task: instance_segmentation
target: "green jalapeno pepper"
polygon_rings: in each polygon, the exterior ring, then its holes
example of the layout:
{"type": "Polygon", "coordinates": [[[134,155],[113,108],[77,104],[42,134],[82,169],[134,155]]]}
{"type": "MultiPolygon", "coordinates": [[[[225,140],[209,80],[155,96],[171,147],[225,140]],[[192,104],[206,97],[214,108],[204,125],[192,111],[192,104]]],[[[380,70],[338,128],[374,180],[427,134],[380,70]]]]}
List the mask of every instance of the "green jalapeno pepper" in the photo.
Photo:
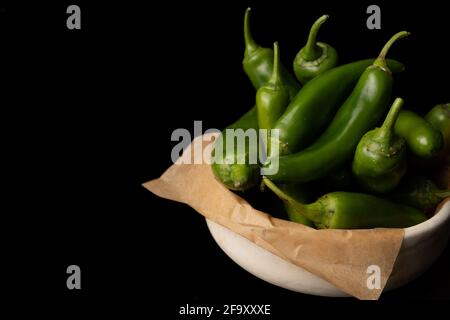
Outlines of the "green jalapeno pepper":
{"type": "Polygon", "coordinates": [[[441,132],[436,129],[423,118],[411,111],[407,110],[402,110],[399,115],[394,127],[396,134],[405,139],[409,150],[415,155],[424,158],[429,158],[437,154],[441,150],[443,141],[441,132]]]}
{"type": "MultiPolygon", "coordinates": [[[[279,130],[279,141],[273,141],[273,143],[278,143],[281,155],[289,154],[298,151],[303,147],[307,145],[317,137],[331,120],[336,110],[354,87],[359,78],[366,68],[374,62],[374,59],[367,59],[336,67],[318,76],[310,81],[304,86],[290,103],[286,110],[278,120],[273,128],[279,130]]],[[[404,66],[400,62],[393,60],[386,61],[393,72],[399,72],[404,70],[404,66]]]]}
{"type": "MultiPolygon", "coordinates": [[[[239,164],[232,161],[243,158],[248,159],[248,150],[240,151],[235,148],[235,154],[226,153],[226,136],[223,131],[219,139],[215,143],[212,155],[213,157],[212,169],[217,179],[230,189],[240,191],[248,190],[258,184],[260,180],[258,165],[243,163],[245,164],[239,164]],[[214,151],[217,146],[223,149],[223,158],[218,160],[218,156],[214,151]]],[[[245,49],[243,63],[244,70],[254,86],[257,90],[267,83],[271,79],[273,72],[273,66],[274,54],[272,49],[260,47],[252,38],[250,30],[250,8],[245,12],[244,27],[245,49]]],[[[251,110],[226,129],[258,129],[257,111],[255,105],[251,110]]],[[[289,97],[295,96],[300,88],[300,84],[288,73],[280,62],[279,67],[280,80],[289,91],[289,97]]]]}
{"type": "Polygon", "coordinates": [[[226,139],[226,129],[241,129],[245,131],[249,129],[254,130],[258,130],[257,115],[256,107],[253,108],[232,124],[226,128],[216,140],[214,146],[212,153],[212,170],[216,178],[228,188],[232,190],[240,191],[244,191],[258,184],[260,180],[259,164],[249,164],[249,159],[248,155],[250,151],[250,147],[248,144],[244,150],[237,148],[235,143],[233,152],[227,152],[226,148],[227,144],[226,139]],[[218,152],[216,152],[216,148],[223,148],[220,157],[218,152]],[[238,159],[245,159],[245,163],[238,163],[238,159]]]}
{"type": "Polygon", "coordinates": [[[397,187],[389,198],[400,203],[418,208],[426,212],[432,213],[440,202],[445,198],[450,196],[450,189],[439,189],[432,180],[422,176],[407,176],[402,181],[398,188],[397,187]]]}
{"type": "MultiPolygon", "coordinates": [[[[248,76],[254,87],[257,89],[265,85],[272,75],[273,69],[273,56],[274,54],[272,49],[262,47],[255,42],[251,34],[250,27],[250,16],[251,8],[247,8],[244,19],[244,29],[245,49],[243,63],[243,67],[245,72],[248,76]]],[[[279,68],[283,82],[289,90],[290,97],[293,98],[297,93],[301,86],[294,78],[284,67],[280,62],[279,68]]]]}
{"type": "Polygon", "coordinates": [[[336,50],[326,43],[316,41],[318,31],[320,27],[330,17],[327,15],[323,15],[312,25],[306,45],[299,51],[294,60],[293,64],[294,72],[298,80],[303,84],[320,74],[336,66],[338,61],[338,56],[336,50]]]}
{"type": "MultiPolygon", "coordinates": [[[[274,53],[272,49],[261,47],[252,39],[250,28],[250,7],[246,11],[244,21],[244,29],[245,49],[243,63],[244,70],[254,86],[257,90],[266,85],[274,73],[274,53]]],[[[234,190],[243,191],[247,190],[258,184],[260,180],[259,171],[259,167],[253,164],[242,164],[234,163],[233,159],[243,158],[248,159],[248,149],[242,155],[236,150],[234,155],[230,154],[223,159],[221,164],[213,161],[212,168],[217,179],[230,189],[234,190]]],[[[278,68],[279,80],[289,92],[290,99],[296,95],[301,86],[279,61],[278,68]]],[[[232,125],[227,129],[258,129],[257,111],[255,106],[246,114],[240,119],[232,125]]],[[[225,155],[226,139],[222,132],[223,139],[219,139],[223,145],[224,153],[225,155]]],[[[219,145],[216,141],[215,147],[219,145]]],[[[213,160],[215,155],[213,150],[213,160]]]]}
{"type": "Polygon", "coordinates": [[[366,133],[359,142],[355,153],[352,168],[353,173],[361,185],[367,190],[378,193],[385,193],[394,189],[399,183],[406,171],[407,166],[406,155],[406,144],[404,139],[397,136],[393,131],[393,127],[403,104],[403,99],[397,98],[394,102],[382,126],[366,133]]]}
{"type": "Polygon", "coordinates": [[[426,114],[425,119],[427,121],[435,128],[441,131],[444,137],[444,140],[450,140],[450,102],[445,104],[439,104],[434,107],[426,114]]]}
{"type": "MultiPolygon", "coordinates": [[[[289,102],[289,91],[282,81],[279,68],[279,50],[278,43],[274,42],[274,54],[273,71],[271,77],[267,83],[257,90],[256,97],[257,114],[259,129],[271,129],[280,116],[286,108],[289,102]]],[[[263,136],[265,145],[270,137],[270,131],[268,131],[268,137],[263,136]]]]}
{"type": "MultiPolygon", "coordinates": [[[[390,39],[383,48],[378,58],[363,72],[351,94],[338,111],[330,125],[322,135],[314,143],[304,150],[294,154],[279,157],[278,161],[267,161],[264,165],[272,172],[278,172],[268,177],[272,180],[286,182],[308,182],[321,177],[341,166],[353,156],[356,146],[363,135],[380,121],[387,109],[392,87],[392,75],[386,64],[385,56],[393,43],[398,39],[408,35],[408,32],[399,32],[390,39]]],[[[337,69],[335,68],[319,76],[307,83],[297,97],[311,84],[337,69]]],[[[328,92],[316,92],[314,96],[322,96],[329,97],[328,92]]],[[[323,107],[319,101],[318,106],[323,107]]],[[[286,113],[290,111],[288,106],[286,113]]]]}
{"type": "Polygon", "coordinates": [[[446,162],[450,165],[450,102],[445,104],[441,104],[434,107],[425,115],[425,120],[429,122],[433,127],[441,132],[443,139],[443,147],[437,158],[438,158],[438,161],[442,161],[446,162]]]}
{"type": "Polygon", "coordinates": [[[399,205],[387,200],[366,194],[346,192],[332,192],[321,197],[315,202],[308,204],[301,203],[284,192],[268,179],[264,176],[263,181],[277,196],[291,204],[293,210],[301,214],[313,222],[318,228],[339,229],[357,229],[382,227],[393,228],[400,228],[409,227],[420,223],[426,220],[425,214],[419,210],[415,208],[403,205],[399,205]]]}

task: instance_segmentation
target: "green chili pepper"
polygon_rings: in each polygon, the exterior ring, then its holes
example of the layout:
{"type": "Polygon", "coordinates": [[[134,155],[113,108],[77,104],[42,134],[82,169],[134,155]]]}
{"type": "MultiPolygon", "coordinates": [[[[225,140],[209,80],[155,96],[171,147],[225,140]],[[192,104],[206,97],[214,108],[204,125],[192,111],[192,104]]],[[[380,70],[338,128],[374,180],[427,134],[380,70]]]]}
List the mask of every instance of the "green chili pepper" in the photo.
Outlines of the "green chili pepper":
{"type": "Polygon", "coordinates": [[[257,90],[256,96],[256,100],[258,123],[260,129],[271,129],[278,118],[279,118],[286,108],[289,102],[289,91],[283,83],[280,75],[279,64],[279,50],[278,43],[274,42],[274,54],[273,71],[270,80],[263,86],[257,90]]]}
{"type": "Polygon", "coordinates": [[[440,130],[444,137],[444,140],[450,140],[450,102],[445,104],[440,104],[435,106],[426,114],[425,119],[427,121],[435,128],[438,130],[440,130]]]}
{"type": "MultiPolygon", "coordinates": [[[[397,39],[407,36],[409,32],[399,32],[386,43],[379,56],[363,73],[351,94],[339,110],[328,128],[315,142],[303,151],[293,154],[279,157],[278,162],[269,160],[265,165],[272,172],[276,172],[276,164],[279,170],[275,174],[270,176],[270,180],[286,182],[307,182],[321,177],[341,166],[353,156],[356,146],[363,135],[380,121],[387,109],[392,87],[392,76],[386,64],[385,57],[390,47],[397,39]]],[[[302,90],[297,97],[311,84],[337,69],[335,68],[309,82],[302,90]]],[[[315,92],[316,96],[329,96],[328,92],[315,92]]],[[[318,106],[323,107],[319,101],[318,106]]],[[[286,113],[290,111],[288,106],[286,113]]]]}
{"type": "MultiPolygon", "coordinates": [[[[259,166],[251,164],[240,164],[232,162],[239,158],[243,158],[248,159],[248,149],[242,155],[236,148],[234,154],[226,154],[226,136],[222,134],[223,139],[218,139],[215,144],[212,155],[213,159],[212,169],[217,179],[230,189],[240,191],[245,191],[257,185],[260,181],[259,166]],[[222,148],[224,157],[218,160],[214,151],[216,147],[222,148]],[[223,145],[219,146],[220,141],[223,145]]],[[[251,35],[250,28],[250,8],[245,12],[244,27],[245,49],[243,62],[243,66],[246,73],[257,90],[264,85],[271,79],[273,72],[273,66],[274,54],[272,49],[262,47],[255,43],[251,35]]],[[[257,112],[255,105],[253,108],[233,124],[228,127],[228,129],[258,129],[257,112]]],[[[300,88],[300,84],[288,73],[280,63],[278,67],[281,76],[281,80],[288,90],[290,97],[295,96],[300,88]]]]}
{"type": "MultiPolygon", "coordinates": [[[[305,185],[293,184],[285,184],[280,186],[280,190],[281,189],[288,194],[294,199],[302,203],[306,203],[310,202],[311,197],[306,189],[305,185]]],[[[295,206],[292,205],[291,202],[281,199],[290,220],[307,226],[314,227],[314,223],[310,220],[305,217],[296,210],[295,206]]]]}
{"type": "Polygon", "coordinates": [[[316,38],[320,27],[329,17],[328,15],[323,15],[312,25],[306,45],[299,51],[294,60],[293,64],[294,72],[298,80],[303,84],[325,71],[335,67],[338,61],[338,56],[336,50],[328,44],[321,42],[316,42],[316,38]]]}
{"type": "Polygon", "coordinates": [[[340,192],[333,192],[320,197],[316,202],[309,204],[304,204],[294,199],[280,189],[272,182],[264,176],[263,181],[277,196],[284,200],[289,202],[296,211],[315,223],[318,228],[341,229],[355,229],[385,227],[390,228],[402,228],[412,226],[427,220],[425,214],[419,210],[415,208],[403,205],[399,205],[387,200],[370,195],[360,193],[340,192]]]}
{"type": "Polygon", "coordinates": [[[439,189],[433,181],[423,176],[407,176],[402,181],[398,188],[390,195],[390,199],[406,205],[412,206],[430,213],[435,210],[436,206],[445,198],[450,196],[450,189],[439,189]]]}
{"type": "MultiPolygon", "coordinates": [[[[318,76],[307,83],[298,93],[288,106],[286,110],[276,123],[273,129],[279,129],[279,141],[273,141],[273,143],[278,143],[282,155],[288,154],[299,151],[303,147],[312,142],[322,131],[331,120],[336,110],[354,87],[359,78],[366,68],[374,62],[374,58],[351,63],[334,68],[318,76]]],[[[386,61],[393,72],[401,72],[405,67],[400,62],[393,60],[386,61]]]]}
{"type": "Polygon", "coordinates": [[[439,160],[444,160],[450,163],[450,103],[445,103],[447,104],[442,104],[438,105],[433,108],[426,114],[425,119],[427,121],[436,129],[440,131],[443,137],[443,148],[439,155],[439,160]]]}
{"type": "Polygon", "coordinates": [[[399,137],[394,133],[393,128],[400,111],[403,104],[403,99],[397,98],[394,102],[382,126],[366,133],[360,141],[356,149],[352,167],[352,171],[361,185],[367,190],[378,193],[385,193],[394,189],[399,183],[406,171],[407,166],[406,155],[406,144],[404,139],[399,137]]]}
{"type": "Polygon", "coordinates": [[[253,108],[232,124],[226,128],[216,140],[212,153],[212,170],[217,179],[225,185],[228,189],[239,191],[245,191],[258,184],[260,180],[260,173],[258,164],[249,164],[249,157],[250,147],[248,144],[244,150],[240,150],[235,143],[234,152],[226,152],[226,129],[241,129],[245,131],[249,129],[257,130],[258,128],[256,107],[253,108]],[[216,152],[216,148],[222,148],[222,158],[216,152]],[[241,164],[237,160],[241,158],[245,159],[245,163],[241,164]]]}
{"type": "MultiPolygon", "coordinates": [[[[216,141],[213,151],[213,161],[212,168],[215,175],[225,186],[232,190],[243,191],[250,189],[259,183],[260,179],[258,166],[253,164],[240,164],[236,163],[236,159],[243,158],[248,159],[249,150],[245,150],[243,154],[238,152],[236,148],[234,154],[226,153],[226,135],[222,133],[222,137],[216,141]],[[223,156],[220,160],[214,151],[216,147],[223,148],[223,156]],[[224,145],[219,146],[219,142],[224,145]]],[[[262,47],[255,43],[251,35],[249,23],[251,10],[249,7],[245,13],[244,26],[245,50],[243,62],[243,66],[246,73],[257,90],[266,84],[272,78],[274,54],[272,49],[262,47]]],[[[226,129],[258,129],[257,110],[255,105],[250,111],[226,129]]],[[[281,81],[289,91],[289,96],[293,97],[301,87],[295,80],[284,68],[280,62],[278,67],[281,81]]]]}
{"type": "MultiPolygon", "coordinates": [[[[272,49],[261,47],[253,40],[250,29],[250,16],[251,8],[247,8],[244,19],[244,29],[245,49],[243,63],[244,70],[255,88],[257,89],[265,85],[272,75],[273,69],[274,54],[272,49]]],[[[283,82],[289,90],[290,98],[293,98],[297,93],[301,86],[289,72],[284,67],[280,62],[279,70],[280,68],[281,77],[283,82]]]]}
{"type": "Polygon", "coordinates": [[[405,139],[409,150],[414,154],[420,157],[429,158],[436,154],[441,150],[443,142],[442,135],[440,131],[436,129],[423,118],[411,111],[407,110],[402,110],[399,115],[394,127],[396,134],[405,139]]]}

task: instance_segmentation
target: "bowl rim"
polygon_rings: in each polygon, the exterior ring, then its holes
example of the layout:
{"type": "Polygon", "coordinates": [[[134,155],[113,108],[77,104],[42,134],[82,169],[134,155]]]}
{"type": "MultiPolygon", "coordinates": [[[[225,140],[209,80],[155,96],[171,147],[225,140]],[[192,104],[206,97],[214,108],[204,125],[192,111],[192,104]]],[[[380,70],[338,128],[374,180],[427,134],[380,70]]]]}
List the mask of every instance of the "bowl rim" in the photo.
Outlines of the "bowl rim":
{"type": "Polygon", "coordinates": [[[450,219],[450,198],[448,198],[443,200],[443,204],[439,211],[435,213],[432,217],[421,223],[407,228],[404,228],[405,232],[404,239],[408,238],[417,237],[424,233],[437,228],[446,221],[450,219]]]}

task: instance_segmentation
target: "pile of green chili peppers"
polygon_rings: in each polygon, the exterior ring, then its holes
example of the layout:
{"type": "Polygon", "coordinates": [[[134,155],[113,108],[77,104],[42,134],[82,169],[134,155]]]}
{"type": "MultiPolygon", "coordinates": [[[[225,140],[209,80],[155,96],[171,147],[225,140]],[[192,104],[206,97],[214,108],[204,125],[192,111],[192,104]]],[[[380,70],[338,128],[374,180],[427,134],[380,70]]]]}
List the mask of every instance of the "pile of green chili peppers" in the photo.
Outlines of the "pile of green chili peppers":
{"type": "Polygon", "coordinates": [[[376,59],[366,59],[338,66],[338,54],[331,45],[317,41],[319,28],[329,19],[328,15],[321,16],[312,25],[304,47],[300,49],[293,62],[293,75],[282,65],[279,45],[275,41],[273,49],[262,47],[255,42],[250,31],[250,7],[244,16],[244,33],[245,47],[243,68],[256,90],[254,106],[226,129],[267,129],[268,134],[261,139],[268,148],[265,160],[255,164],[249,162],[249,148],[236,148],[217,161],[217,149],[225,146],[225,133],[217,140],[212,155],[212,170],[217,179],[229,189],[242,192],[254,188],[269,189],[282,200],[288,219],[311,227],[347,229],[384,227],[399,228],[412,226],[425,221],[443,199],[450,196],[450,189],[442,189],[427,177],[427,168],[450,165],[450,103],[440,104],[432,108],[424,117],[404,108],[404,99],[392,95],[393,75],[404,70],[403,64],[395,60],[386,59],[387,52],[396,41],[409,35],[406,31],[398,32],[387,41],[376,59]],[[261,177],[260,168],[276,169],[274,174],[261,177]]]}

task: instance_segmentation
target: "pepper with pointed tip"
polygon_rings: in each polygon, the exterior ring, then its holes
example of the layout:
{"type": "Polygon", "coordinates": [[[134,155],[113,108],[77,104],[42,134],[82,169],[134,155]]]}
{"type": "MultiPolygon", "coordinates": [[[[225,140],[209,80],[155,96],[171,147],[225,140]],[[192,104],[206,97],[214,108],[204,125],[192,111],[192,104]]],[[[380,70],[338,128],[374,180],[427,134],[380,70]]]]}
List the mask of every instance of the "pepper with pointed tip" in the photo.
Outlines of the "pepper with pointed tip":
{"type": "MultiPolygon", "coordinates": [[[[386,62],[385,57],[390,48],[395,41],[408,35],[408,32],[404,31],[396,34],[386,43],[378,57],[362,74],[352,92],[336,114],[330,125],[325,131],[315,142],[305,149],[296,153],[279,157],[276,161],[267,161],[264,165],[267,170],[277,173],[269,176],[270,180],[284,182],[308,182],[322,177],[343,165],[353,157],[357,144],[363,135],[380,121],[388,108],[393,81],[391,72],[386,62]]],[[[316,78],[305,86],[301,93],[311,84],[333,72],[336,68],[316,78]]],[[[291,109],[289,105],[285,114],[291,109]]]]}
{"type": "Polygon", "coordinates": [[[318,31],[322,24],[328,20],[329,16],[327,15],[323,15],[312,25],[306,45],[299,51],[294,60],[293,65],[295,76],[303,84],[320,74],[336,66],[338,61],[338,56],[336,50],[326,43],[316,41],[318,31]]]}
{"type": "Polygon", "coordinates": [[[393,131],[393,127],[403,104],[403,99],[397,98],[394,102],[382,126],[366,133],[361,139],[356,149],[352,166],[352,170],[359,183],[367,190],[378,193],[385,193],[391,191],[397,186],[404,175],[407,167],[406,154],[406,143],[404,139],[397,136],[393,131]]]}
{"type": "MultiPolygon", "coordinates": [[[[373,63],[375,59],[365,59],[340,66],[332,69],[318,76],[310,81],[304,86],[290,103],[275,125],[273,129],[279,129],[279,140],[272,143],[279,143],[281,155],[291,154],[300,150],[315,140],[330,122],[339,107],[352,90],[365,69],[373,63]]],[[[404,65],[398,61],[387,59],[387,65],[393,73],[404,71],[404,65]]]]}
{"type": "Polygon", "coordinates": [[[263,86],[257,90],[256,97],[257,114],[259,129],[267,129],[267,137],[263,136],[264,142],[266,145],[270,138],[270,129],[272,129],[275,123],[284,111],[289,103],[289,91],[282,81],[279,66],[279,50],[278,43],[274,42],[274,54],[273,71],[270,80],[263,86]]]}
{"type": "MultiPolygon", "coordinates": [[[[375,60],[367,59],[340,66],[314,79],[298,92],[300,86],[280,63],[280,69],[281,77],[284,84],[289,89],[291,102],[284,113],[278,120],[274,128],[279,130],[279,141],[272,141],[279,146],[281,154],[289,154],[297,151],[312,142],[331,120],[337,108],[352,89],[362,73],[375,60]],[[320,110],[316,109],[320,105],[320,110]]],[[[245,49],[243,63],[244,69],[253,84],[257,89],[265,84],[272,74],[273,52],[270,48],[264,48],[255,43],[250,32],[250,8],[245,12],[244,27],[245,49]]],[[[387,64],[393,72],[400,72],[404,70],[403,64],[394,60],[388,60],[387,64]]]]}
{"type": "MultiPolygon", "coordinates": [[[[216,140],[212,154],[213,159],[212,168],[215,177],[229,189],[239,191],[245,191],[257,185],[260,181],[259,168],[256,164],[241,163],[236,163],[236,159],[241,158],[248,159],[249,150],[242,150],[235,148],[234,152],[225,153],[226,140],[225,129],[221,135],[221,139],[216,140]],[[216,148],[222,148],[222,158],[215,152],[216,148]]],[[[244,26],[245,49],[243,63],[244,69],[256,90],[265,85],[271,78],[273,73],[273,64],[274,54],[272,49],[262,47],[255,43],[251,35],[250,28],[250,7],[245,12],[244,26]]],[[[226,129],[258,129],[257,112],[256,105],[254,107],[234,123],[226,129]]],[[[296,95],[301,86],[284,68],[280,63],[279,67],[280,78],[289,91],[290,99],[296,95]]]]}
{"type": "Polygon", "coordinates": [[[283,200],[289,202],[295,212],[314,222],[318,228],[337,229],[356,229],[386,227],[387,228],[403,228],[412,226],[421,223],[427,219],[424,213],[415,208],[403,205],[399,205],[393,202],[367,194],[346,192],[334,192],[326,194],[313,203],[307,204],[298,201],[284,192],[268,179],[263,177],[264,183],[279,197],[283,200]]]}
{"type": "Polygon", "coordinates": [[[271,77],[267,83],[257,90],[256,97],[257,112],[259,128],[262,129],[271,129],[284,111],[289,102],[289,91],[281,78],[279,66],[280,62],[279,55],[279,47],[277,41],[274,44],[274,54],[273,71],[271,77]]]}
{"type": "MultiPolygon", "coordinates": [[[[250,18],[251,8],[247,8],[244,19],[244,31],[245,49],[243,62],[243,68],[256,90],[266,84],[267,80],[271,77],[273,68],[274,53],[272,49],[268,48],[262,47],[255,42],[251,34],[250,27],[250,18]]],[[[297,93],[301,87],[299,83],[295,79],[284,67],[281,63],[279,67],[282,80],[288,89],[291,100],[297,93]]]]}

